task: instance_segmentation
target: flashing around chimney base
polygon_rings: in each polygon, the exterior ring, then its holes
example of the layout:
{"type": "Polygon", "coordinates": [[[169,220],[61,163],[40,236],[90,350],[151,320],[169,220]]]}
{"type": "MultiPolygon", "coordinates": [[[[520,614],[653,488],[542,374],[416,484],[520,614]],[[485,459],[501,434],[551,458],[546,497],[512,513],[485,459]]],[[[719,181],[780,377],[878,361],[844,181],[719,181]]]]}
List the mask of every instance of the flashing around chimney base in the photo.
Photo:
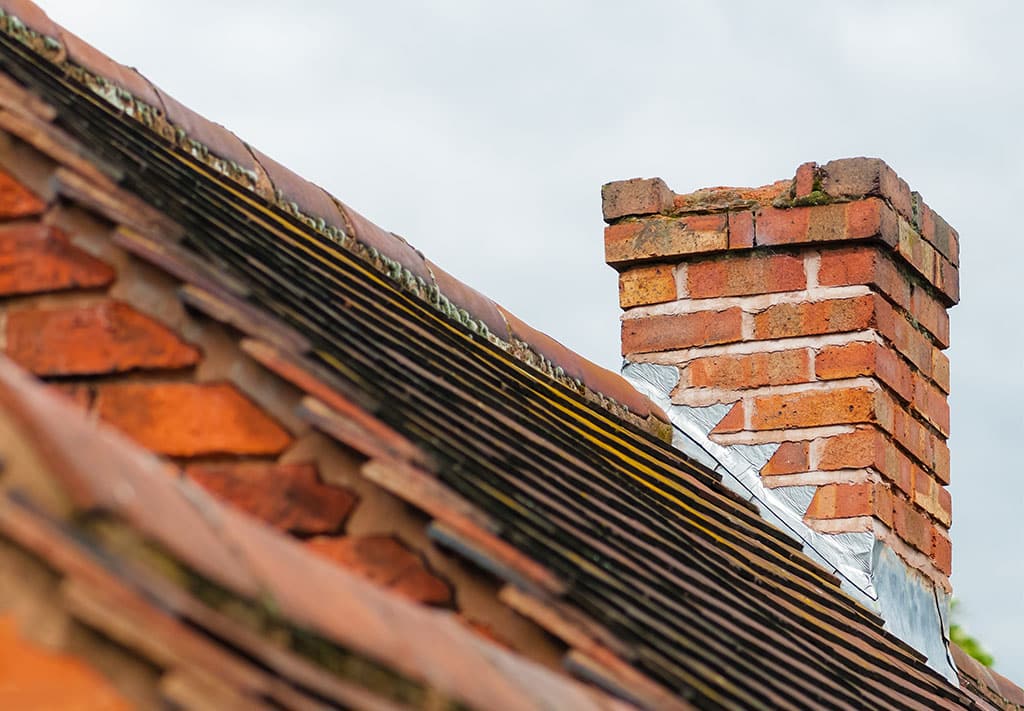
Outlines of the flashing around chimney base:
{"type": "Polygon", "coordinates": [[[680,380],[677,368],[658,364],[626,362],[622,369],[623,376],[637,389],[661,407],[668,415],[673,427],[673,445],[722,477],[722,483],[742,498],[756,505],[762,517],[801,543],[804,552],[839,579],[844,590],[884,619],[886,629],[927,657],[928,665],[952,683],[958,685],[956,670],[948,651],[948,617],[949,595],[903,561],[895,551],[872,530],[830,534],[814,530],[804,522],[803,517],[815,492],[815,486],[765,487],[759,473],[778,448],[778,444],[746,445],[722,445],[710,440],[709,433],[732,407],[728,404],[697,407],[674,404],[669,396],[680,380]]]}

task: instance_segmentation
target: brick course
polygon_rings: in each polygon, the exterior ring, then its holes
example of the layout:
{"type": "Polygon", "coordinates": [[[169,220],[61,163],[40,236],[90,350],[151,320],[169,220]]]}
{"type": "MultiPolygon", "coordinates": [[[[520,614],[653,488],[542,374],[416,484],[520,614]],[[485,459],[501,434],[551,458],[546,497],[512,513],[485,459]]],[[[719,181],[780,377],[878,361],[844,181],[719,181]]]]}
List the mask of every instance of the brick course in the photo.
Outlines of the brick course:
{"type": "Polygon", "coordinates": [[[659,296],[633,297],[627,304],[662,304],[623,320],[623,353],[628,356],[676,350],[681,377],[675,399],[689,404],[733,403],[711,434],[723,442],[780,444],[761,472],[778,486],[809,480],[819,486],[807,514],[808,520],[832,521],[821,530],[838,531],[862,524],[866,515],[932,561],[921,569],[944,586],[950,559],[946,532],[951,522],[949,483],[949,361],[943,352],[950,341],[948,307],[958,301],[959,236],[881,160],[857,158],[800,166],[793,181],[754,189],[716,188],[674,197],[671,209],[648,199],[648,216],[610,219],[606,240],[610,262],[629,278],[634,262],[651,262],[650,275],[674,273],[675,298],[685,302],[681,308],[666,304],[670,282],[662,275],[659,296]]]}

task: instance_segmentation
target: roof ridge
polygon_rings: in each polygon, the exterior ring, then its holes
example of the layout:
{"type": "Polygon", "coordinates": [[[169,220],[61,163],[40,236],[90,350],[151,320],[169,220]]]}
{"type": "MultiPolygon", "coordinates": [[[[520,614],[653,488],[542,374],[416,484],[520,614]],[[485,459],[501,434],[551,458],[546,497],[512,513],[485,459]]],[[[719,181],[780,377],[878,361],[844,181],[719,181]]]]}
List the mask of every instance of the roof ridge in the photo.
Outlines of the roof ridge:
{"type": "Polygon", "coordinates": [[[120,65],[50,19],[42,9],[27,0],[0,0],[0,30],[66,71],[71,77],[132,119],[182,149],[217,172],[368,263],[407,292],[414,294],[451,320],[506,351],[526,365],[578,393],[588,401],[666,441],[672,437],[667,415],[621,376],[590,361],[548,335],[533,328],[484,295],[435,266],[401,236],[380,228],[319,186],[307,180],[245,142],[224,127],[205,118],[176,101],[133,68],[120,65]]]}

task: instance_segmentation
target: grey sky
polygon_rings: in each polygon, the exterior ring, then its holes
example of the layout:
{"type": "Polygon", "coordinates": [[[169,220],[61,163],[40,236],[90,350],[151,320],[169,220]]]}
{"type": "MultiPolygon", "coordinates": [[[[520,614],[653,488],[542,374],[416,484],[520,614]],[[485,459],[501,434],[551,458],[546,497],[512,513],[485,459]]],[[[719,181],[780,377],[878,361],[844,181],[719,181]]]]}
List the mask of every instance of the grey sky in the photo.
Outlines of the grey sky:
{"type": "Polygon", "coordinates": [[[962,240],[962,304],[952,311],[954,582],[968,628],[997,656],[997,669],[1024,684],[1024,472],[1020,472],[1024,437],[1024,284],[1018,203],[1024,192],[1024,149],[1021,138],[1024,5],[1008,2],[771,3],[755,2],[362,2],[235,0],[37,0],[55,19],[119,61],[136,66],[160,87],[413,243],[440,265],[567,345],[610,368],[619,366],[616,276],[603,262],[599,185],[612,179],[660,175],[679,193],[717,184],[757,185],[792,176],[799,162],[858,155],[881,156],[960,232],[962,240]]]}

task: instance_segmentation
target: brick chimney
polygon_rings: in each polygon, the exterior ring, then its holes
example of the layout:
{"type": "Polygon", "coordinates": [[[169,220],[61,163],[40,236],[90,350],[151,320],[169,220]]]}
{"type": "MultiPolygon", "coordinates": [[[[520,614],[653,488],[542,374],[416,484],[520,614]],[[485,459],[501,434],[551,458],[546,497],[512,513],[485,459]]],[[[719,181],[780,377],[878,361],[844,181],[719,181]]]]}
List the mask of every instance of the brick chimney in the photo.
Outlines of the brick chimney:
{"type": "Polygon", "coordinates": [[[880,159],[856,158],[799,166],[795,178],[759,188],[711,188],[684,195],[673,194],[660,178],[611,182],[602,190],[607,262],[619,272],[623,355],[628,363],[653,363],[679,370],[669,399],[685,412],[718,412],[707,433],[713,443],[731,448],[769,447],[767,460],[757,462],[764,491],[803,491],[802,524],[817,534],[871,533],[907,566],[948,594],[951,568],[949,476],[949,363],[942,351],[949,345],[948,309],[958,301],[958,240],[956,232],[880,159]]]}

